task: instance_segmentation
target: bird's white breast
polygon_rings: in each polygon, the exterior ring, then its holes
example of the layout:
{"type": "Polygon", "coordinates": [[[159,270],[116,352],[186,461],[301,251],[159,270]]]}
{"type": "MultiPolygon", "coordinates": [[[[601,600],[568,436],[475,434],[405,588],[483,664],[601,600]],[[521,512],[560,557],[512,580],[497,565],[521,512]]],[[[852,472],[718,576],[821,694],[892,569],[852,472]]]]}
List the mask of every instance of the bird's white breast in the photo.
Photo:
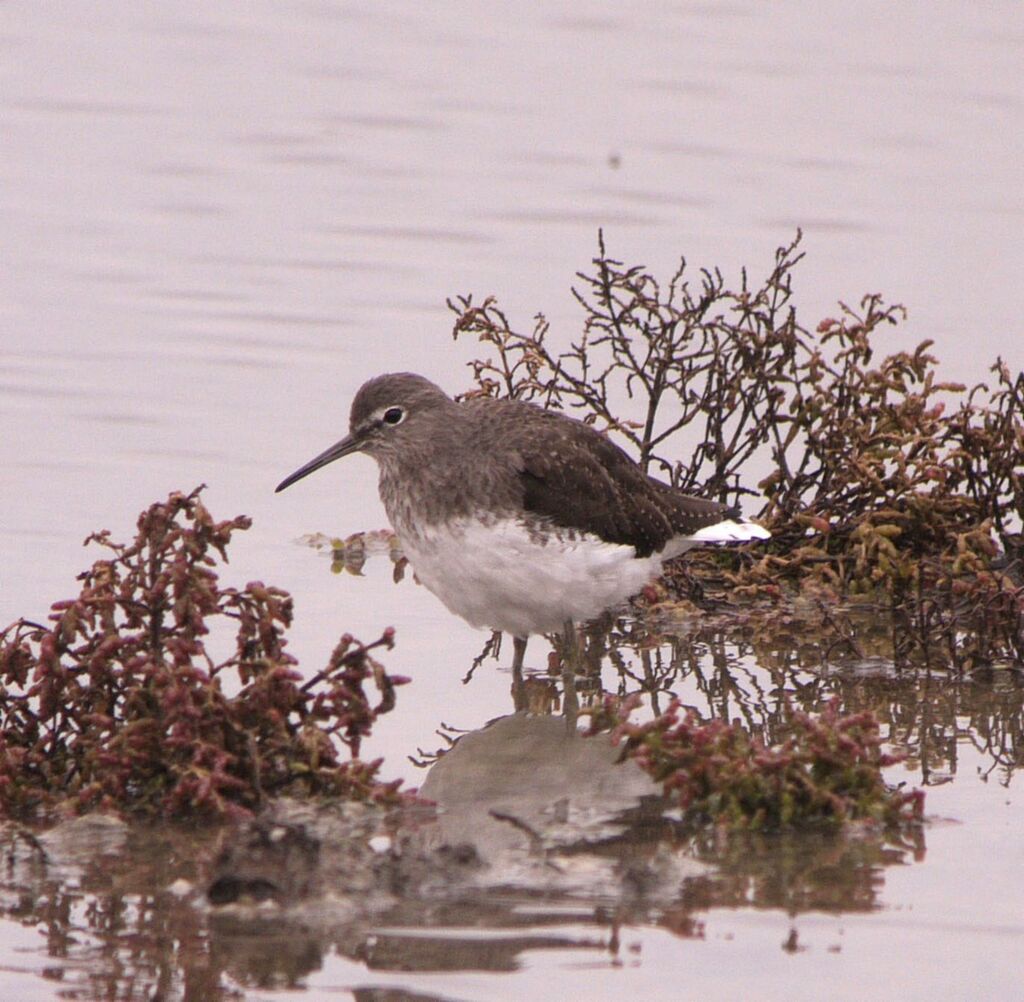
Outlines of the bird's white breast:
{"type": "Polygon", "coordinates": [[[448,608],[474,626],[492,629],[523,637],[534,633],[559,631],[567,619],[583,622],[627,600],[658,574],[664,554],[638,559],[632,546],[604,542],[591,534],[538,533],[519,520],[507,518],[483,522],[465,519],[399,533],[403,548],[419,580],[443,601],[448,608]]]}

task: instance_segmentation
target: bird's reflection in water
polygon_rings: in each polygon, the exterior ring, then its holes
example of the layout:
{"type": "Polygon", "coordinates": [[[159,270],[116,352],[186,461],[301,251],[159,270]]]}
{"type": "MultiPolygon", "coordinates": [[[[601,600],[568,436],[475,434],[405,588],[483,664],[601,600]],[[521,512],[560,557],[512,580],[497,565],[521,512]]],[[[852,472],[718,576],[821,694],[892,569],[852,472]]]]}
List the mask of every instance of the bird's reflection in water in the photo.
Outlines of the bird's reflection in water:
{"type": "Polygon", "coordinates": [[[660,801],[658,786],[631,761],[620,762],[617,750],[605,736],[587,740],[569,733],[558,716],[520,713],[493,720],[486,727],[462,736],[431,768],[420,792],[439,806],[438,822],[428,831],[430,844],[445,844],[469,837],[478,855],[495,866],[508,855],[533,854],[541,847],[549,854],[622,835],[636,821],[645,799],[660,801]]]}

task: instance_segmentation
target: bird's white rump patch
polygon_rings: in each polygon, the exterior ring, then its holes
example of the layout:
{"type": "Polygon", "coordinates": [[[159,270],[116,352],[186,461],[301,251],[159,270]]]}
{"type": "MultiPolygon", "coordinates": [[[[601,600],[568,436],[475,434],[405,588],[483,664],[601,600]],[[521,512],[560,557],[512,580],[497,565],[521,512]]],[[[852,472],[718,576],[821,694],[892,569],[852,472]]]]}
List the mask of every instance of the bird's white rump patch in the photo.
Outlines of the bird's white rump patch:
{"type": "Polygon", "coordinates": [[[761,526],[749,521],[738,521],[730,519],[702,528],[688,537],[699,543],[740,542],[770,538],[770,533],[761,526]]]}

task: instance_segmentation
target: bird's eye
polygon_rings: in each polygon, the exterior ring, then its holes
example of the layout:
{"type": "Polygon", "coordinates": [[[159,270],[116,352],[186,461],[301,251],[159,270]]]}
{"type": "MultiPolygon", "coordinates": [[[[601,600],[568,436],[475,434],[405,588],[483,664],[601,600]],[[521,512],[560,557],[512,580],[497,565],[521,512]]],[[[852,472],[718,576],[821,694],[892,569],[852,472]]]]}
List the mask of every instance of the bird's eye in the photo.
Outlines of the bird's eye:
{"type": "Polygon", "coordinates": [[[399,407],[391,407],[386,410],[383,415],[383,421],[388,424],[393,425],[397,425],[404,419],[405,415],[404,411],[399,407]]]}

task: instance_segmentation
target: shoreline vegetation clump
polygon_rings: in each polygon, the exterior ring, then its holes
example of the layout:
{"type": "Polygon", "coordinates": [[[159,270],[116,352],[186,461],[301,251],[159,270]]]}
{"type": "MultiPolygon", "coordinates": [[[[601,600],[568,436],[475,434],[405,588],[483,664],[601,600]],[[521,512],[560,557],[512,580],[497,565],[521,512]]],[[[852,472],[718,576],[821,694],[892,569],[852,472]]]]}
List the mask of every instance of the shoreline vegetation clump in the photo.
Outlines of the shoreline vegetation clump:
{"type": "Polygon", "coordinates": [[[251,526],[247,516],[216,522],[200,500],[201,487],[188,494],[175,493],[141,513],[131,544],[114,543],[106,530],[86,539],[111,552],[82,574],[79,597],[53,604],[48,625],[21,619],[0,632],[0,816],[27,817],[61,811],[115,810],[142,817],[247,818],[272,796],[321,795],[385,803],[402,802],[398,784],[378,780],[379,761],[360,761],[360,745],[376,718],[394,707],[395,687],[409,680],[387,674],[372,652],[393,646],[393,630],[365,645],[344,634],[324,669],[305,679],[286,648],[285,632],[292,622],[292,598],[283,590],[252,581],[241,588],[221,586],[216,569],[235,533],[251,526]],[[233,650],[219,662],[211,653],[210,633],[226,629],[234,633],[233,650]],[[374,706],[366,685],[373,681],[381,696],[374,706]]]}
{"type": "Polygon", "coordinates": [[[852,632],[845,609],[866,608],[889,619],[894,665],[967,670],[1000,662],[1024,663],[1024,373],[1012,373],[1002,358],[993,361],[991,383],[967,387],[941,378],[928,340],[911,352],[879,353],[884,331],[902,321],[906,311],[874,294],[809,328],[799,321],[793,301],[793,272],[803,256],[799,235],[776,252],[772,269],[759,285],[744,272],[733,290],[717,269],[692,273],[684,259],[666,286],[641,266],[628,266],[608,256],[602,235],[591,270],[579,273],[574,295],[585,313],[582,333],[566,347],[553,347],[548,321],[539,314],[528,333],[515,329],[492,297],[475,306],[471,295],[451,300],[455,337],[476,336],[486,353],[470,363],[476,386],[465,395],[508,396],[562,409],[610,434],[647,469],[687,491],[737,505],[772,531],[772,540],[758,546],[692,552],[667,571],[665,595],[752,615],[757,607],[800,609],[810,624],[842,641],[852,632]],[[772,472],[753,489],[739,473],[756,460],[772,472]]]}
{"type": "Polygon", "coordinates": [[[888,785],[882,770],[905,760],[905,754],[884,751],[878,719],[871,711],[842,715],[835,699],[818,715],[792,710],[770,744],[738,721],[706,720],[674,699],[664,712],[640,723],[630,719],[641,700],[636,695],[624,699],[608,696],[590,711],[590,735],[609,732],[613,741],[663,787],[664,794],[681,809],[688,823],[709,823],[730,830],[771,831],[799,826],[835,829],[851,822],[871,821],[889,829],[899,829],[923,821],[924,791],[888,785]]]}

